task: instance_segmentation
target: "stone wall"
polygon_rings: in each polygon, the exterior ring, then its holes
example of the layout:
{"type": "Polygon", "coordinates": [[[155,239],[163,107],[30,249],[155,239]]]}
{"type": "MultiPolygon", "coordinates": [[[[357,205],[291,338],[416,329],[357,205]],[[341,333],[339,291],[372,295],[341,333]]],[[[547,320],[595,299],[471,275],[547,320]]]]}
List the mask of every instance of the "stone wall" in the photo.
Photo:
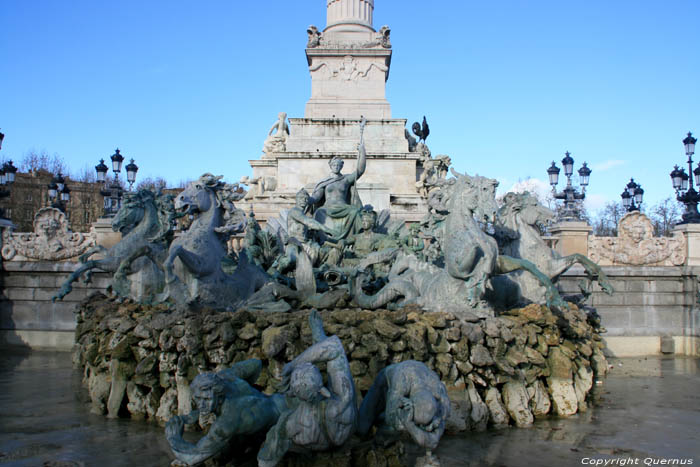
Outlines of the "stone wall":
{"type": "Polygon", "coordinates": [[[2,265],[0,280],[2,285],[2,296],[0,300],[0,344],[29,346],[33,348],[49,348],[59,350],[71,350],[74,342],[75,318],[74,313],[77,304],[94,291],[104,291],[109,281],[109,275],[97,271],[92,278],[92,284],[74,283],[74,290],[61,301],[54,303],[50,300],[71,273],[78,267],[77,263],[68,261],[62,262],[36,261],[4,261],[2,265]]]}
{"type": "MultiPolygon", "coordinates": [[[[602,268],[612,282],[615,292],[612,296],[602,293],[596,285],[587,303],[596,309],[607,332],[603,336],[611,355],[626,356],[665,353],[673,353],[700,356],[700,307],[698,303],[698,282],[700,278],[700,267],[607,266],[602,268]]],[[[579,291],[578,283],[586,277],[581,267],[574,267],[562,276],[560,287],[564,293],[575,293],[579,291]]]]}
{"type": "MultiPolygon", "coordinates": [[[[412,359],[424,362],[438,374],[448,387],[453,408],[447,429],[454,431],[485,428],[487,424],[524,426],[533,423],[533,417],[553,413],[566,416],[587,408],[586,397],[596,380],[602,378],[607,370],[602,341],[596,331],[596,318],[574,308],[564,313],[552,313],[545,307],[531,305],[496,318],[480,319],[473,314],[425,313],[408,307],[400,311],[335,310],[321,313],[326,332],[340,337],[346,351],[357,389],[361,394],[369,388],[378,372],[389,364],[412,359]]],[[[188,413],[191,408],[190,382],[199,372],[223,369],[234,362],[255,358],[263,360],[263,371],[257,383],[268,393],[276,390],[283,365],[311,345],[308,310],[289,313],[188,311],[176,312],[164,304],[148,307],[131,303],[120,303],[95,295],[84,302],[77,317],[75,364],[82,370],[91,398],[93,412],[115,417],[126,416],[163,422],[176,413],[188,413]]]]}

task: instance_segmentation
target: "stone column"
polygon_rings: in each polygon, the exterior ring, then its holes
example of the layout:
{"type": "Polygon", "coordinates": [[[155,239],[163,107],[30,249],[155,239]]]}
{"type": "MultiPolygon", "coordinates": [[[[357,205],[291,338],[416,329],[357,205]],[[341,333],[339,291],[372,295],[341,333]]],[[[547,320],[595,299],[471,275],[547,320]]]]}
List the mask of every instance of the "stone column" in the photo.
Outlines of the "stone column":
{"type": "Polygon", "coordinates": [[[692,223],[684,224],[677,225],[673,228],[674,233],[680,233],[685,236],[686,240],[687,248],[686,266],[700,266],[700,224],[692,223]]]}
{"type": "Polygon", "coordinates": [[[585,222],[579,221],[566,221],[553,225],[550,229],[551,234],[560,238],[556,244],[555,250],[562,256],[566,256],[577,253],[588,256],[588,236],[593,229],[585,222]]]}
{"type": "Polygon", "coordinates": [[[327,0],[327,23],[326,32],[335,26],[348,24],[359,25],[372,28],[373,18],[374,0],[327,0]]]}
{"type": "Polygon", "coordinates": [[[100,217],[91,225],[97,235],[96,243],[108,249],[121,241],[122,236],[120,232],[114,232],[112,228],[112,218],[108,218],[100,217]]]}

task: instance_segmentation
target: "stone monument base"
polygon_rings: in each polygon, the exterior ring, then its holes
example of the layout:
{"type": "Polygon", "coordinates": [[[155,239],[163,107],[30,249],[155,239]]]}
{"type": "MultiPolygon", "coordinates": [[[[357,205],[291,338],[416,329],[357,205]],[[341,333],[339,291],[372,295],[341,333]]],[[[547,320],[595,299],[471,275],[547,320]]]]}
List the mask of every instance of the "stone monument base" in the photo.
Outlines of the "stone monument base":
{"type": "MultiPolygon", "coordinates": [[[[530,426],[536,417],[551,413],[566,417],[587,408],[589,390],[606,375],[607,368],[597,315],[572,306],[565,312],[558,312],[539,305],[529,305],[495,317],[480,318],[472,313],[424,312],[418,308],[406,307],[400,311],[344,309],[321,312],[326,333],[340,338],[346,351],[359,397],[368,390],[379,371],[390,364],[411,359],[423,362],[438,375],[447,386],[452,408],[447,424],[447,432],[485,429],[488,425],[530,426]]],[[[266,393],[276,392],[283,366],[311,344],[311,332],[307,323],[309,309],[287,313],[271,313],[246,311],[222,312],[206,309],[177,312],[167,304],[148,306],[112,300],[99,293],[85,299],[77,313],[75,364],[82,372],[92,400],[92,412],[113,417],[130,417],[163,423],[176,414],[186,414],[192,409],[189,383],[201,371],[218,371],[240,361],[255,358],[262,360],[263,368],[256,385],[266,393]]]]}

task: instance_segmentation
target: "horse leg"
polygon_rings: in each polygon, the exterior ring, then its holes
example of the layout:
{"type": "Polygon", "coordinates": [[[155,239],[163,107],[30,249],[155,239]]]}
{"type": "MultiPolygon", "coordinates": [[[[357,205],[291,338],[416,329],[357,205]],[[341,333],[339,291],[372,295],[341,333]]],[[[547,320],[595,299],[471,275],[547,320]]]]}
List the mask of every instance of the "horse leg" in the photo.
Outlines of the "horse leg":
{"type": "Polygon", "coordinates": [[[69,293],[73,290],[72,283],[79,279],[80,276],[85,272],[97,267],[97,260],[90,260],[85,262],[77,269],[72,273],[64,283],[56,294],[52,298],[52,302],[55,302],[57,300],[61,300],[69,293]]]}
{"type": "Polygon", "coordinates": [[[95,245],[97,246],[92,247],[86,252],[83,254],[79,256],[79,262],[83,263],[87,262],[89,257],[97,253],[103,253],[107,252],[107,250],[104,246],[100,245],[95,245]]]}
{"type": "Polygon", "coordinates": [[[152,259],[151,254],[151,249],[149,245],[145,245],[135,250],[124,258],[120,263],[114,275],[115,279],[117,276],[124,277],[132,272],[131,269],[131,264],[137,259],[143,256],[147,256],[152,259]]]}
{"type": "Polygon", "coordinates": [[[483,249],[478,245],[473,245],[465,255],[461,255],[452,258],[446,257],[445,261],[447,272],[454,278],[466,280],[472,276],[476,265],[481,257],[483,256],[483,249]]]}
{"type": "Polygon", "coordinates": [[[614,294],[614,289],[607,276],[598,265],[585,256],[577,253],[570,256],[574,256],[577,262],[581,264],[590,276],[598,278],[596,280],[603,291],[609,295],[614,294]]]}
{"type": "Polygon", "coordinates": [[[582,254],[576,253],[568,256],[552,260],[551,264],[554,266],[554,270],[550,273],[550,277],[554,280],[561,274],[570,268],[572,265],[577,263],[582,265],[589,277],[596,280],[604,292],[610,295],[615,292],[606,275],[598,265],[582,254]]]}
{"type": "Polygon", "coordinates": [[[565,309],[568,307],[561,297],[558,291],[548,276],[543,273],[531,262],[527,260],[519,258],[515,258],[504,255],[499,255],[497,259],[496,270],[497,274],[503,274],[519,270],[524,270],[530,272],[546,289],[545,297],[547,306],[561,309],[565,309]]]}
{"type": "Polygon", "coordinates": [[[175,278],[174,272],[173,268],[175,259],[179,256],[180,250],[183,250],[182,246],[179,245],[172,247],[169,249],[167,259],[163,262],[163,267],[165,274],[166,278],[166,282],[172,282],[175,278]]]}
{"type": "Polygon", "coordinates": [[[131,288],[131,284],[127,277],[127,275],[131,273],[131,264],[138,258],[149,255],[150,251],[149,246],[145,245],[135,250],[128,255],[120,262],[113,276],[112,283],[112,288],[118,296],[127,297],[130,295],[131,288]]]}
{"type": "Polygon", "coordinates": [[[175,251],[170,253],[168,260],[172,260],[168,266],[172,269],[175,258],[179,258],[183,264],[195,277],[199,278],[213,272],[213,266],[201,256],[188,251],[181,246],[178,246],[175,251]]]}

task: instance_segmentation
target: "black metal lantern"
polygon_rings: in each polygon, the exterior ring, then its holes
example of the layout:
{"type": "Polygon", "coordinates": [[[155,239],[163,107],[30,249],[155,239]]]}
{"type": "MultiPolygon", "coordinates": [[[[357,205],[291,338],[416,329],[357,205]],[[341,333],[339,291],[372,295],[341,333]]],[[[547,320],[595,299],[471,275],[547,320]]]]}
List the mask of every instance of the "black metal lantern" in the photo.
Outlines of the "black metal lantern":
{"type": "Polygon", "coordinates": [[[681,181],[681,191],[686,191],[688,190],[689,182],[689,176],[685,171],[684,169],[681,169],[680,173],[681,181]]]}
{"type": "Polygon", "coordinates": [[[7,177],[3,165],[3,167],[0,167],[0,185],[6,185],[7,181],[7,177]]]}
{"type": "Polygon", "coordinates": [[[564,209],[558,213],[561,220],[575,220],[580,219],[580,211],[576,204],[585,198],[585,190],[589,183],[589,178],[592,171],[584,161],[578,172],[581,191],[579,192],[572,184],[572,179],[574,160],[568,150],[562,160],[565,175],[567,179],[566,186],[561,192],[557,192],[556,187],[560,170],[553,161],[551,165],[547,170],[550,185],[552,186],[553,198],[564,201],[564,209]]]}
{"type": "Polygon", "coordinates": [[[126,166],[127,180],[129,182],[130,186],[135,182],[136,174],[138,170],[138,166],[134,163],[134,159],[133,158],[129,161],[131,162],[126,166]]]}
{"type": "Polygon", "coordinates": [[[58,193],[62,192],[65,186],[65,180],[60,171],[55,179],[56,186],[58,193]]]}
{"type": "Polygon", "coordinates": [[[629,191],[625,189],[622,193],[621,195],[623,207],[627,210],[631,207],[632,201],[632,195],[630,195],[629,191]]]}
{"type": "Polygon", "coordinates": [[[641,185],[635,182],[633,178],[631,178],[629,183],[625,187],[625,189],[621,195],[622,201],[624,207],[628,212],[639,211],[643,200],[643,195],[644,191],[641,187],[641,185]]]}
{"type": "Polygon", "coordinates": [[[65,185],[62,191],[61,189],[60,196],[60,200],[65,203],[68,203],[70,200],[70,194],[71,190],[66,186],[65,185]]]}
{"type": "Polygon", "coordinates": [[[56,198],[58,190],[56,180],[55,178],[51,180],[51,182],[47,185],[49,198],[52,202],[56,198]]]}
{"type": "Polygon", "coordinates": [[[688,132],[687,136],[683,141],[684,146],[686,155],[691,156],[694,154],[695,146],[696,141],[697,143],[697,139],[693,137],[691,132],[688,132]]]}
{"type": "Polygon", "coordinates": [[[678,165],[674,165],[674,169],[670,174],[670,175],[672,179],[672,185],[675,191],[679,191],[681,187],[681,172],[678,165]]]}
{"type": "Polygon", "coordinates": [[[592,170],[588,167],[586,162],[583,162],[582,167],[578,170],[579,178],[579,182],[582,187],[586,187],[587,186],[589,182],[589,178],[592,171],[592,170]]]}
{"type": "Polygon", "coordinates": [[[122,163],[124,159],[124,157],[120,154],[120,150],[117,148],[111,158],[113,170],[115,173],[119,173],[121,171],[122,163]]]}
{"type": "Polygon", "coordinates": [[[99,164],[95,166],[95,168],[97,175],[97,181],[101,183],[105,182],[106,178],[106,175],[108,171],[108,167],[104,164],[104,159],[100,159],[100,163],[99,164]]]}
{"type": "Polygon", "coordinates": [[[552,161],[552,165],[547,169],[547,171],[549,178],[549,182],[552,187],[556,186],[558,183],[558,179],[560,171],[560,169],[556,166],[554,161],[552,161]]]}
{"type": "Polygon", "coordinates": [[[681,169],[676,165],[671,173],[673,187],[676,192],[676,199],[684,204],[686,208],[685,212],[682,216],[682,221],[678,224],[696,223],[700,223],[700,214],[698,211],[697,206],[700,201],[700,194],[695,189],[693,185],[693,175],[695,178],[695,184],[700,187],[700,164],[693,171],[692,167],[693,163],[692,156],[695,150],[695,144],[698,140],[692,136],[692,133],[688,132],[687,136],[682,140],[687,157],[688,173],[681,169]]]}
{"type": "Polygon", "coordinates": [[[565,176],[569,177],[573,174],[573,170],[574,160],[570,155],[571,154],[567,151],[566,150],[565,157],[561,161],[563,165],[565,176]]]}
{"type": "Polygon", "coordinates": [[[19,170],[13,164],[11,159],[10,161],[4,164],[3,165],[2,169],[4,170],[7,184],[12,184],[15,180],[16,172],[19,170]]]}
{"type": "MultiPolygon", "coordinates": [[[[124,158],[117,147],[114,154],[110,157],[112,164],[112,169],[114,173],[114,179],[110,183],[107,178],[108,167],[104,163],[103,158],[95,168],[97,172],[97,181],[105,184],[99,193],[104,197],[104,217],[110,217],[114,216],[121,206],[124,193],[124,189],[119,180],[119,174],[121,171],[124,158]]],[[[131,162],[125,167],[127,180],[131,187],[135,181],[138,167],[131,158],[131,162]]]]}
{"type": "Polygon", "coordinates": [[[0,132],[0,150],[2,147],[2,143],[4,139],[5,136],[4,133],[0,132]]]}

